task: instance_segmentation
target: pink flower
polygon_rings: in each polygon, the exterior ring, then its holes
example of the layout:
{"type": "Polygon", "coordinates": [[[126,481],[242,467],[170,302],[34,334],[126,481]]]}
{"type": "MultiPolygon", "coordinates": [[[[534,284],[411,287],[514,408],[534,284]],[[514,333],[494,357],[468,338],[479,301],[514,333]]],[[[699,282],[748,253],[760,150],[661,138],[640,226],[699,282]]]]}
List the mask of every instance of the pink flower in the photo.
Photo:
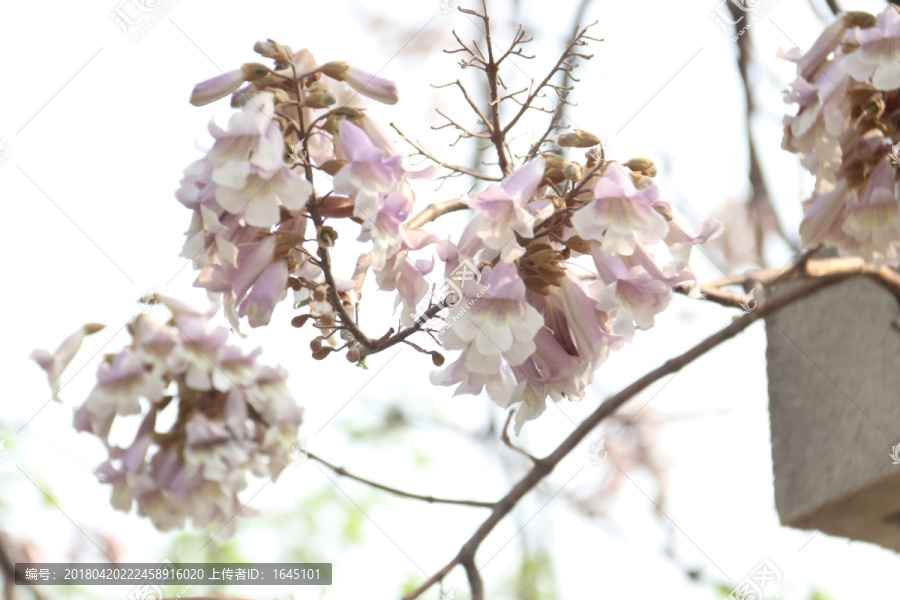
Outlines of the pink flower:
{"type": "Polygon", "coordinates": [[[667,221],[652,206],[659,198],[658,188],[654,185],[642,190],[636,188],[630,175],[618,163],[610,162],[605,171],[594,187],[594,200],[583,207],[572,216],[571,221],[578,235],[585,240],[601,240],[604,256],[615,254],[628,255],[633,253],[639,241],[649,245],[660,243],[668,231],[667,221]]]}
{"type": "Polygon", "coordinates": [[[247,354],[227,343],[228,331],[207,321],[216,310],[200,312],[176,300],[161,296],[160,301],[172,310],[173,316],[165,325],[153,324],[150,315],[141,315],[129,330],[135,340],[99,368],[97,385],[75,415],[75,428],[99,436],[110,456],[96,471],[101,481],[112,485],[112,505],[118,510],[129,511],[136,502],[138,514],[149,517],[160,531],[181,527],[190,519],[194,527],[223,524],[222,536],[234,532],[233,517],[249,515],[237,494],[247,486],[247,473],[272,479],[288,463],[290,447],[302,421],[302,409],[296,405],[285,385],[286,371],[257,364],[260,349],[247,354]],[[111,445],[106,438],[117,415],[144,414],[131,446],[126,448],[111,445]],[[176,419],[166,431],[161,430],[156,416],[163,410],[176,419]]]}
{"type": "Polygon", "coordinates": [[[257,63],[246,63],[239,69],[227,72],[197,84],[191,94],[190,103],[195,106],[203,106],[238,91],[244,82],[257,80],[270,72],[269,68],[257,63]]]}
{"type": "Polygon", "coordinates": [[[238,313],[239,317],[248,316],[250,327],[258,327],[269,323],[277,303],[285,298],[287,293],[288,273],[287,261],[281,260],[268,266],[254,284],[252,290],[240,305],[238,313]]]}
{"type": "Polygon", "coordinates": [[[53,354],[43,349],[35,349],[30,356],[47,374],[49,384],[55,399],[60,400],[57,396],[60,390],[60,378],[62,373],[72,360],[80,348],[85,336],[95,333],[105,326],[97,324],[88,324],[79,329],[65,339],[53,354]]]}
{"type": "Polygon", "coordinates": [[[396,104],[399,100],[396,83],[386,79],[378,77],[360,69],[353,67],[342,61],[333,61],[318,67],[323,73],[337,80],[346,82],[358,92],[374,100],[387,104],[396,104]]]}
{"type": "Polygon", "coordinates": [[[633,338],[635,327],[645,330],[654,326],[654,317],[668,306],[672,293],[666,282],[653,278],[643,267],[634,267],[625,276],[602,288],[598,294],[597,308],[614,315],[613,332],[627,338],[633,338]]]}
{"type": "Polygon", "coordinates": [[[607,358],[613,337],[606,331],[608,316],[596,307],[597,301],[586,293],[577,279],[568,274],[561,282],[559,287],[552,288],[547,298],[530,292],[527,299],[543,315],[546,326],[542,327],[535,337],[536,352],[514,370],[522,390],[517,396],[521,401],[516,413],[515,428],[517,436],[525,422],[536,418],[545,411],[547,395],[556,402],[564,398],[574,401],[583,399],[587,385],[593,381],[594,373],[607,358]]]}
{"type": "Polygon", "coordinates": [[[262,173],[255,173],[247,177],[245,186],[239,189],[220,185],[216,192],[216,200],[221,207],[232,214],[240,214],[249,226],[267,228],[278,224],[281,215],[280,210],[282,206],[290,211],[299,212],[304,208],[313,190],[310,183],[284,166],[270,176],[266,176],[262,173]]]}
{"type": "Polygon", "coordinates": [[[190,99],[190,103],[195,106],[202,106],[220,99],[237,91],[246,81],[246,77],[242,69],[236,69],[204,81],[196,85],[193,90],[190,99]]]}
{"type": "Polygon", "coordinates": [[[492,400],[505,407],[511,400],[516,383],[514,377],[508,377],[510,366],[520,365],[532,355],[536,348],[534,340],[544,321],[540,313],[525,301],[525,284],[518,275],[515,265],[501,262],[495,267],[485,267],[479,284],[470,283],[468,298],[475,286],[484,286],[479,290],[481,294],[465,314],[443,333],[442,340],[445,349],[465,350],[465,361],[463,365],[452,365],[444,372],[453,375],[449,378],[436,375],[432,378],[433,384],[446,385],[467,381],[466,371],[483,377],[483,385],[488,385],[492,400]]]}
{"type": "Polygon", "coordinates": [[[212,181],[220,185],[240,189],[245,187],[252,168],[265,173],[271,173],[283,165],[282,155],[284,148],[282,135],[277,125],[273,120],[274,107],[272,94],[267,92],[258,95],[244,105],[242,110],[232,115],[229,120],[227,129],[223,129],[212,121],[209,126],[209,131],[216,140],[208,155],[213,164],[212,181]]]}
{"type": "Polygon", "coordinates": [[[396,192],[392,192],[379,199],[379,209],[376,215],[363,224],[358,241],[373,241],[372,268],[377,271],[383,269],[388,258],[394,255],[404,247],[400,240],[405,236],[405,230],[402,224],[408,217],[412,209],[413,201],[403,194],[396,192]]]}
{"type": "Polygon", "coordinates": [[[858,44],[858,48],[848,53],[844,66],[848,74],[858,81],[871,80],[874,87],[880,90],[892,90],[900,88],[900,10],[890,3],[878,18],[876,26],[868,28],[853,28],[848,36],[858,44]]]}
{"type": "Polygon", "coordinates": [[[336,190],[355,199],[354,216],[370,223],[374,223],[379,209],[379,197],[399,189],[405,174],[402,164],[402,157],[398,155],[389,157],[384,150],[375,146],[369,138],[361,129],[351,122],[344,120],[339,125],[338,139],[343,154],[348,162],[334,177],[334,184],[336,190]]]}
{"type": "Polygon", "coordinates": [[[468,250],[474,247],[473,241],[476,237],[484,247],[499,255],[502,261],[511,262],[523,255],[526,250],[516,241],[516,234],[526,238],[533,238],[533,225],[553,214],[553,206],[549,201],[529,202],[543,178],[546,161],[542,157],[528,163],[511,176],[503,185],[492,184],[484,191],[467,199],[467,204],[478,212],[463,233],[460,245],[468,250]]]}
{"type": "Polygon", "coordinates": [[[109,362],[101,363],[97,373],[97,384],[81,407],[75,413],[75,430],[92,432],[105,441],[112,422],[115,416],[139,414],[141,410],[139,398],[144,397],[151,401],[160,401],[166,386],[165,381],[157,374],[147,372],[139,354],[134,354],[130,348],[125,348],[109,362]]]}
{"type": "Polygon", "coordinates": [[[900,206],[896,194],[895,171],[888,158],[884,157],[878,164],[870,178],[867,187],[858,202],[850,202],[849,213],[843,223],[842,230],[860,246],[855,251],[865,256],[870,256],[892,245],[900,244],[900,206]]]}

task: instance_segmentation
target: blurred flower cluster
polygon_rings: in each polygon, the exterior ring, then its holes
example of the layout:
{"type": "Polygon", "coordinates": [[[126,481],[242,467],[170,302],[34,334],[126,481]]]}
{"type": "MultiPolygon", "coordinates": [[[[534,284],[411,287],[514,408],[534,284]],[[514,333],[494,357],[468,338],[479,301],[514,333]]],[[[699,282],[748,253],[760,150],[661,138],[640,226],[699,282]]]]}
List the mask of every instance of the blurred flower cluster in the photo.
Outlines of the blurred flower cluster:
{"type": "MultiPolygon", "coordinates": [[[[259,348],[247,354],[228,342],[229,330],[208,320],[220,309],[217,305],[202,314],[181,302],[162,295],[155,298],[172,312],[170,320],[162,325],[148,314],[140,314],[127,325],[133,342],[115,354],[106,356],[98,369],[96,385],[74,416],[74,429],[94,434],[105,444],[110,458],[96,470],[100,480],[113,486],[112,505],[127,513],[136,502],[138,514],[149,517],[159,530],[182,527],[189,518],[195,527],[221,525],[223,536],[232,533],[235,515],[247,513],[237,494],[247,486],[247,473],[268,478],[275,477],[289,461],[290,449],[302,420],[302,411],[285,388],[286,371],[258,364],[259,348]],[[134,440],[127,448],[110,443],[110,434],[117,416],[143,415],[134,440]],[[173,422],[167,430],[158,430],[157,418],[173,422]]],[[[58,377],[75,355],[85,335],[96,332],[101,327],[89,324],[68,338],[54,354],[39,349],[31,355],[47,372],[55,392],[59,389],[58,377]]]]}
{"type": "Polygon", "coordinates": [[[785,117],[784,148],[798,154],[804,167],[815,176],[815,186],[810,196],[803,202],[804,218],[801,224],[801,235],[804,245],[828,244],[877,264],[900,265],[900,205],[897,198],[896,178],[900,155],[900,67],[897,50],[900,45],[900,8],[889,4],[879,16],[858,12],[844,14],[826,28],[807,53],[795,48],[779,55],[797,64],[798,74],[784,100],[800,105],[797,115],[785,117]]]}

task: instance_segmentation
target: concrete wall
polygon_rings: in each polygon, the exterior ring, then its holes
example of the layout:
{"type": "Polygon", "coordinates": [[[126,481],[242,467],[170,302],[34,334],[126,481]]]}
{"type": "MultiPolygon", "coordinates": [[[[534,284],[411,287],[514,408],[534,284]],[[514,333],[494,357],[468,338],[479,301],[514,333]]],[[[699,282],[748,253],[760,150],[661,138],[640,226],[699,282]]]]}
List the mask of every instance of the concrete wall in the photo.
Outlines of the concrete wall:
{"type": "MultiPolygon", "coordinates": [[[[766,320],[769,400],[776,507],[783,525],[871,542],[900,551],[900,465],[892,465],[891,448],[900,443],[900,308],[894,295],[873,281],[859,275],[779,311],[766,320]]],[[[769,296],[792,284],[786,283],[767,290],[769,296]]]]}

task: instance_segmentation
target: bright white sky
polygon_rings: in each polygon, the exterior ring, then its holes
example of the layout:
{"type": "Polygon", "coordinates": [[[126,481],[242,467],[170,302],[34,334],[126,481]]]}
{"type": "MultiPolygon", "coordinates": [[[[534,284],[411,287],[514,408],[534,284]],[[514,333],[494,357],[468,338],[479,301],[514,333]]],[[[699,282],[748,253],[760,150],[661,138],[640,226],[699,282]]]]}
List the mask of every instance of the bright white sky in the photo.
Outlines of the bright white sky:
{"type": "MultiPolygon", "coordinates": [[[[7,292],[0,300],[7,342],[0,350],[7,388],[0,423],[10,456],[0,467],[5,510],[0,526],[41,546],[49,560],[67,560],[71,546],[82,548],[79,559],[99,560],[89,540],[117,536],[126,561],[158,561],[172,542],[142,519],[116,512],[108,505],[108,490],[91,473],[105,456],[97,439],[72,431],[71,412],[90,390],[98,353],[114,352],[127,342],[121,328],[136,309],[135,299],[151,288],[203,304],[205,295],[191,287],[194,274],[178,255],[190,215],[172,196],[184,167],[200,156],[194,142],[208,143],[207,120],[227,103],[196,109],[186,102],[194,83],[253,60],[252,44],[268,37],[313,52],[320,61],[343,59],[398,82],[402,103],[370,110],[386,126],[390,120],[448,160],[463,161],[466,155],[442,148],[454,137],[430,133],[435,105],[462,116],[465,109],[451,89],[436,92],[427,85],[455,80],[454,57],[442,54],[454,27],[468,40],[477,34],[465,15],[442,11],[438,0],[383,3],[179,0],[138,42],[130,42],[107,15],[118,7],[114,0],[79,3],[55,1],[5,3],[0,11],[0,53],[4,58],[8,94],[0,97],[0,132],[9,153],[0,165],[0,189],[12,210],[2,244],[7,292]],[[52,348],[83,323],[100,321],[110,327],[89,340],[69,371],[63,404],[51,403],[42,372],[26,358],[33,347],[52,348]],[[63,511],[36,505],[42,496],[35,484],[57,498],[63,511]]],[[[677,545],[685,561],[722,580],[739,581],[768,556],[793,586],[786,598],[803,598],[815,584],[840,599],[875,596],[897,581],[898,555],[870,545],[816,535],[779,526],[773,500],[762,325],[757,326],[633,401],[626,413],[648,402],[659,418],[687,415],[664,426],[657,447],[672,486],[667,513],[681,532],[677,545]]],[[[588,21],[599,20],[593,61],[583,66],[571,122],[604,138],[614,159],[649,156],[660,166],[661,191],[687,221],[697,223],[746,193],[742,98],[730,43],[708,16],[714,2],[594,1],[588,21]]],[[[252,332],[249,343],[264,345],[266,361],[287,367],[292,391],[307,408],[304,430],[315,452],[352,470],[421,494],[497,499],[511,485],[506,472],[523,466],[501,446],[474,446],[462,432],[477,429],[490,407],[487,398],[456,398],[427,384],[431,364],[408,348],[372,357],[369,372],[350,368],[339,358],[316,364],[307,355],[308,334],[285,327],[292,313],[286,302],[274,316],[284,327],[252,332]],[[362,443],[347,440],[346,427],[374,421],[394,401],[424,422],[435,412],[459,431],[425,425],[398,438],[362,443]],[[414,452],[431,456],[427,469],[415,466],[414,452]]],[[[565,496],[591,489],[611,465],[591,466],[588,445],[576,452],[486,541],[478,557],[487,583],[502,580],[517,560],[521,540],[542,540],[553,553],[560,598],[611,597],[711,597],[712,591],[693,585],[662,555],[649,478],[637,472],[625,483],[604,522],[575,517],[565,496]],[[522,536],[506,544],[527,521],[522,536]]],[[[441,568],[485,516],[479,509],[438,508],[381,496],[367,510],[366,543],[348,553],[323,546],[318,559],[335,563],[335,583],[324,598],[392,597],[399,581],[441,568]]],[[[526,426],[521,443],[540,456],[551,449],[608,394],[727,324],[734,312],[678,297],[652,330],[610,359],[582,404],[550,407],[540,420],[526,426]]],[[[776,47],[809,46],[821,27],[805,0],[780,0],[753,26],[759,62],[754,88],[762,109],[755,133],[787,229],[797,231],[802,178],[793,157],[780,150],[781,91],[793,77],[793,66],[774,59],[776,47]]],[[[567,35],[576,0],[524,3],[524,20],[539,60],[517,60],[510,87],[541,77],[567,35]]],[[[332,485],[313,464],[290,469],[275,485],[252,484],[244,498],[261,511],[304,511],[303,495],[332,485]]],[[[279,560],[278,549],[297,533],[262,533],[248,525],[240,543],[251,560],[279,560]]],[[[498,44],[512,38],[509,3],[498,0],[493,7],[498,44]]],[[[697,254],[696,267],[704,281],[723,276],[713,262],[697,254]]],[[[367,488],[338,479],[348,498],[372,498],[367,488]]],[[[419,187],[420,206],[454,195],[419,187]]],[[[446,585],[466,598],[463,572],[454,570],[446,585]]],[[[881,3],[844,1],[850,8],[880,11],[881,3]]],[[[321,590],[297,588],[294,598],[320,598],[321,590]]],[[[126,590],[106,589],[95,597],[121,597],[126,590]]],[[[322,528],[341,527],[335,516],[324,516],[322,528]]],[[[390,300],[385,297],[366,310],[370,316],[390,300]]],[[[771,254],[786,261],[790,255],[776,246],[771,254]]]]}

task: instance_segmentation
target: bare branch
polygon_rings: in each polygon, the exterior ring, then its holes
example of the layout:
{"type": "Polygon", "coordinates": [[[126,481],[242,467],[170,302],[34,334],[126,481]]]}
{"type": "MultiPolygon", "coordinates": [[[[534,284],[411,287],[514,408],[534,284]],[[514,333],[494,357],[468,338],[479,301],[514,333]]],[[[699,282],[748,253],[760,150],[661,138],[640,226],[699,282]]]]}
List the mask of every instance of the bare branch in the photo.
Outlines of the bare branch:
{"type": "Polygon", "coordinates": [[[533,462],[537,462],[539,460],[526,451],[513,443],[509,435],[509,426],[515,414],[514,410],[510,411],[501,433],[501,439],[506,446],[515,451],[527,457],[533,462]]]}
{"type": "Polygon", "coordinates": [[[556,74],[560,72],[570,72],[578,65],[566,62],[574,56],[590,59],[592,55],[573,53],[574,48],[578,46],[583,46],[587,44],[585,34],[596,22],[581,29],[576,34],[569,43],[557,62],[540,84],[531,93],[515,116],[509,121],[503,129],[503,135],[508,133],[531,106],[532,103],[549,83],[556,74]]]}
{"type": "Polygon", "coordinates": [[[466,100],[469,105],[477,115],[487,131],[491,132],[491,124],[489,120],[475,103],[464,86],[458,78],[455,82],[443,85],[432,85],[437,89],[456,84],[462,92],[466,100]]]}
{"type": "Polygon", "coordinates": [[[485,14],[481,17],[485,27],[485,36],[488,54],[485,68],[487,76],[490,101],[491,123],[490,138],[496,150],[498,158],[498,164],[504,176],[512,174],[512,167],[505,146],[505,139],[508,129],[502,127],[500,118],[499,93],[499,87],[502,83],[499,77],[499,63],[495,60],[493,52],[493,43],[489,17],[487,13],[486,2],[482,2],[485,14]]]}
{"type": "Polygon", "coordinates": [[[488,176],[462,166],[446,163],[440,160],[428,151],[422,146],[403,133],[395,123],[391,122],[390,125],[406,142],[416,149],[419,153],[442,167],[446,168],[458,173],[465,174],[478,179],[489,181],[501,181],[501,178],[488,176]]]}
{"type": "Polygon", "coordinates": [[[420,228],[443,215],[452,212],[469,208],[461,199],[453,199],[430,205],[406,223],[407,228],[412,229],[420,228]]]}
{"type": "Polygon", "coordinates": [[[443,129],[447,127],[454,127],[462,132],[461,137],[472,137],[491,140],[493,136],[486,133],[476,133],[471,131],[448,116],[439,109],[435,109],[437,113],[446,119],[449,122],[440,126],[433,126],[432,129],[437,130],[443,129]]]}
{"type": "Polygon", "coordinates": [[[337,475],[351,479],[375,488],[401,497],[433,503],[466,506],[484,508],[493,508],[495,503],[482,501],[468,500],[447,499],[411,493],[395,488],[352,474],[342,467],[339,467],[312,453],[308,453],[308,457],[320,463],[331,470],[337,475]]]}

